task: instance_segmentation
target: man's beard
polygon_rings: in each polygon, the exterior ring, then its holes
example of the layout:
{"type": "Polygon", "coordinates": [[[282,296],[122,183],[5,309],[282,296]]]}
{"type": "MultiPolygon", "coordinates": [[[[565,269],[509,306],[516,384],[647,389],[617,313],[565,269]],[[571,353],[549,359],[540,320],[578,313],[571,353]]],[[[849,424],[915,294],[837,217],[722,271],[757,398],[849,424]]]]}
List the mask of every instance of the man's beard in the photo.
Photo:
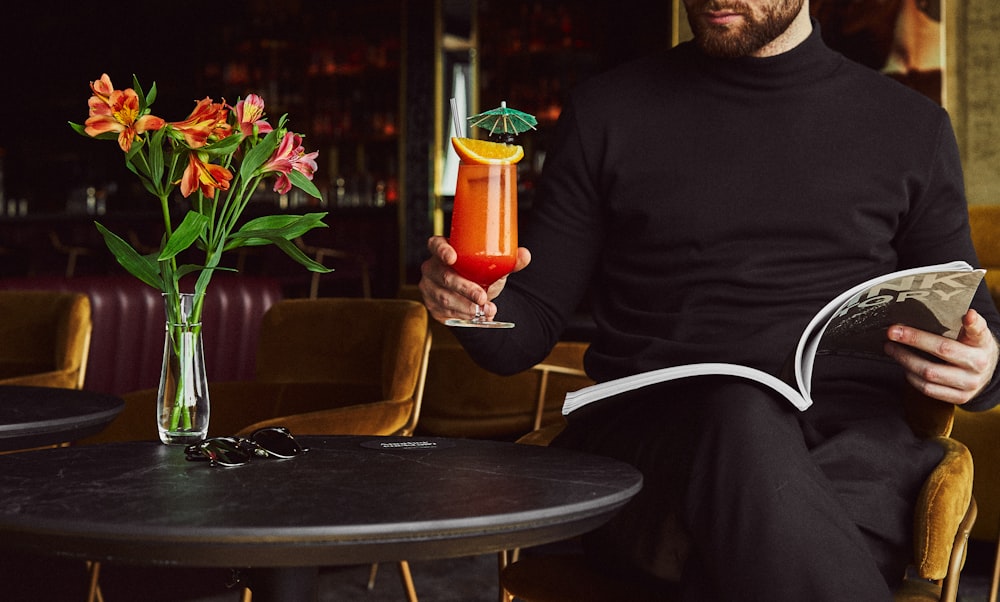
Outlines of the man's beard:
{"type": "Polygon", "coordinates": [[[734,58],[752,55],[771,42],[787,30],[801,10],[804,0],[780,0],[779,4],[763,8],[759,17],[755,15],[752,8],[739,0],[728,2],[710,0],[702,10],[733,10],[743,16],[743,22],[737,27],[716,26],[701,22],[696,14],[689,12],[688,19],[698,45],[706,54],[722,58],[734,58]]]}

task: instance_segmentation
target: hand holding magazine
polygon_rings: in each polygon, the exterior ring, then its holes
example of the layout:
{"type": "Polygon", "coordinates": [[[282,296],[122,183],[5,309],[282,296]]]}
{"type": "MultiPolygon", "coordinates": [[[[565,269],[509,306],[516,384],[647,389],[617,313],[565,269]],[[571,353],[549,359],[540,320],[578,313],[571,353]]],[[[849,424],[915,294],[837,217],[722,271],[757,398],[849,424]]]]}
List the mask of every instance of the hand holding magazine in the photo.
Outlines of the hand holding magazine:
{"type": "Polygon", "coordinates": [[[748,378],[770,387],[786,398],[801,411],[811,406],[811,380],[816,356],[823,354],[847,354],[885,358],[882,350],[888,327],[900,323],[952,338],[957,338],[964,317],[986,270],[972,268],[964,260],[897,271],[863,282],[837,296],[813,317],[803,332],[795,349],[793,370],[795,383],[787,383],[775,376],[747,366],[724,363],[700,363],[668,367],[597,384],[567,394],[562,413],[566,415],[592,402],[656,383],[694,376],[724,375],[748,378]]]}

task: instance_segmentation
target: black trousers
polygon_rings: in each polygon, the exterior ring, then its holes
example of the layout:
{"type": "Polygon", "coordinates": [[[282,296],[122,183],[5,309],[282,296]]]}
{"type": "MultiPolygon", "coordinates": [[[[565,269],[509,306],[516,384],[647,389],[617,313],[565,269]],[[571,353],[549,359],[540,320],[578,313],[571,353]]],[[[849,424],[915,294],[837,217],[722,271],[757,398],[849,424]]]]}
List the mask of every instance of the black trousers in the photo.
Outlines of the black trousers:
{"type": "Polygon", "coordinates": [[[606,526],[585,539],[588,552],[604,565],[640,578],[676,583],[681,599],[701,602],[734,599],[774,602],[889,601],[912,555],[912,506],[921,485],[942,456],[940,447],[915,438],[896,402],[867,399],[827,399],[802,413],[768,389],[738,378],[700,377],[638,390],[572,414],[566,431],[552,444],[615,457],[635,465],[644,474],[644,489],[606,526]]]}

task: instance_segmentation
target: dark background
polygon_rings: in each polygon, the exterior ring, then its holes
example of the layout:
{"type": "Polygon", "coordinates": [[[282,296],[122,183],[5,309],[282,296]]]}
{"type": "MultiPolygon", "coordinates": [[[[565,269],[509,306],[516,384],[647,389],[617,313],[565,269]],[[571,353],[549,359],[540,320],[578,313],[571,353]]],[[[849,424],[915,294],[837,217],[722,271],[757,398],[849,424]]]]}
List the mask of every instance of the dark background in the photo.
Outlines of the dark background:
{"type": "MultiPolygon", "coordinates": [[[[6,2],[0,9],[0,59],[5,80],[0,98],[0,147],[4,152],[3,189],[7,198],[29,198],[32,213],[61,210],[69,193],[75,188],[115,181],[122,186],[134,185],[135,178],[125,171],[120,151],[113,143],[96,143],[73,132],[66,123],[86,120],[89,82],[108,72],[116,89],[130,87],[133,73],[147,89],[155,81],[159,91],[153,113],[170,121],[184,118],[197,100],[205,96],[233,101],[233,92],[206,75],[208,64],[222,65],[227,57],[244,52],[241,41],[268,36],[292,40],[334,37],[350,33],[401,28],[400,16],[381,12],[367,23],[338,23],[337,31],[320,16],[348,7],[364,7],[365,0],[288,0],[281,2],[250,0],[235,4],[179,0],[111,5],[83,2],[53,4],[28,1],[6,2]]],[[[530,22],[538,6],[563,7],[588,15],[596,34],[604,37],[599,61],[590,66],[595,71],[670,43],[669,0],[588,0],[571,2],[526,0],[480,0],[484,10],[502,10],[530,22]]],[[[405,0],[406,9],[413,15],[433,10],[432,0],[405,0]]],[[[526,81],[539,76],[531,72],[521,74],[526,81]]],[[[309,130],[305,125],[295,124],[297,131],[309,130]]],[[[265,97],[272,110],[274,101],[265,97]]]]}
{"type": "Polygon", "coordinates": [[[206,48],[218,32],[192,30],[213,22],[206,3],[178,0],[148,6],[72,3],[8,2],[0,10],[4,33],[0,37],[0,54],[5,82],[0,97],[0,148],[4,149],[4,187],[7,198],[30,198],[34,207],[58,208],[64,203],[69,187],[85,185],[124,171],[121,153],[114,143],[97,143],[79,136],[66,124],[70,121],[81,123],[87,118],[87,101],[90,95],[89,82],[108,72],[117,88],[129,87],[133,71],[147,87],[155,78],[161,93],[155,105],[156,113],[184,118],[194,105],[193,93],[210,94],[190,84],[199,80],[206,48]]]}

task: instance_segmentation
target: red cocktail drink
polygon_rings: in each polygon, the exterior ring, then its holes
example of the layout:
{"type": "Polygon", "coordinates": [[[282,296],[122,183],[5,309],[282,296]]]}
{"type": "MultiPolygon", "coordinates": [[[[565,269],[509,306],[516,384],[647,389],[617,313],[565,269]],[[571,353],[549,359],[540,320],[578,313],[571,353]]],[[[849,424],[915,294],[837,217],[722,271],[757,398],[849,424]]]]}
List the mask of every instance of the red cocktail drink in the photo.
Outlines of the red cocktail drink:
{"type": "Polygon", "coordinates": [[[453,267],[463,276],[486,288],[500,278],[512,271],[516,260],[517,238],[517,213],[516,164],[473,164],[461,163],[459,167],[449,241],[458,253],[458,259],[453,267]]]}

